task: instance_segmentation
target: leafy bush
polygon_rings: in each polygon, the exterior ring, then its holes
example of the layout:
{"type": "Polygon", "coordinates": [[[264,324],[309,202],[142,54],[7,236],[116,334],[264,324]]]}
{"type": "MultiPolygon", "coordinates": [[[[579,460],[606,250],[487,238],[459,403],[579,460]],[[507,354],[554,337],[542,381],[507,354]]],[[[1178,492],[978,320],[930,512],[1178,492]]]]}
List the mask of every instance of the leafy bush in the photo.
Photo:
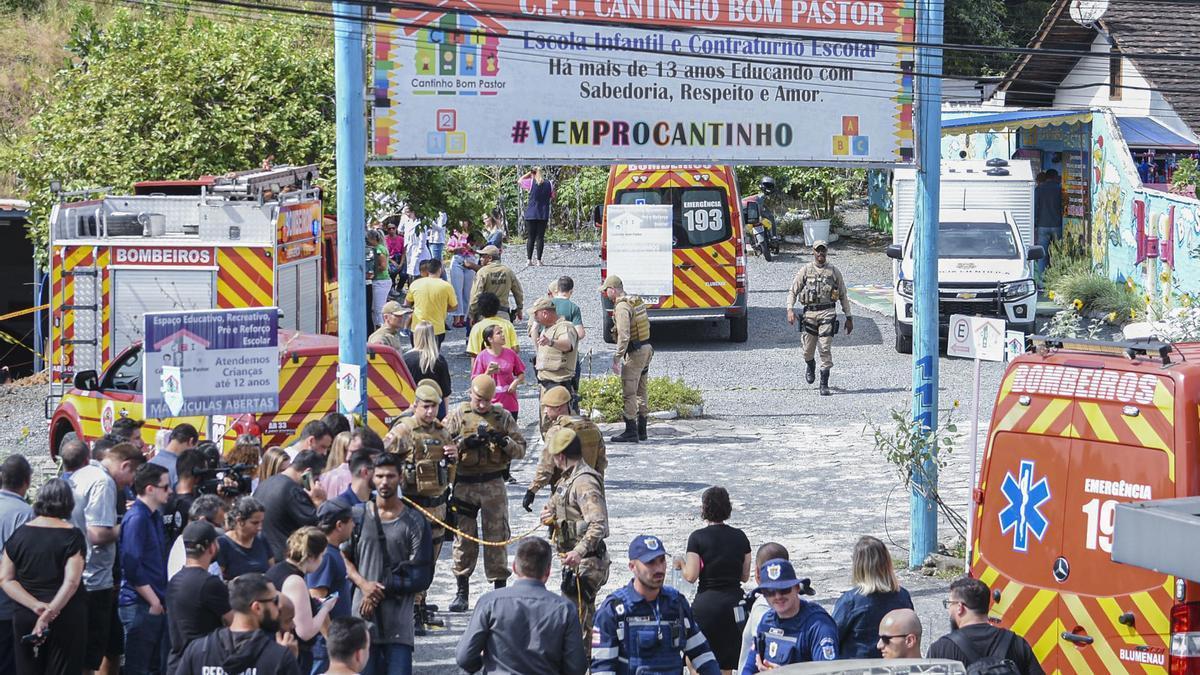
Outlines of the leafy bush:
{"type": "Polygon", "coordinates": [[[802,236],[804,219],[800,212],[792,210],[788,212],[777,221],[776,225],[781,236],[802,236]]]}
{"type": "Polygon", "coordinates": [[[1178,160],[1172,175],[1172,187],[1176,188],[1195,187],[1200,179],[1200,166],[1196,159],[1190,158],[1178,160]]]}
{"type": "Polygon", "coordinates": [[[1048,252],[1050,264],[1042,276],[1042,283],[1045,288],[1053,289],[1064,276],[1075,274],[1087,274],[1094,270],[1090,254],[1081,242],[1072,237],[1064,237],[1055,240],[1051,243],[1048,252]]]}
{"type": "Polygon", "coordinates": [[[1072,305],[1076,311],[1083,313],[1113,315],[1122,319],[1143,308],[1145,302],[1125,285],[1111,280],[1089,269],[1083,270],[1076,269],[1062,274],[1055,280],[1054,286],[1047,284],[1055,301],[1062,305],[1072,305]]]}
{"type": "MultiPolygon", "coordinates": [[[[662,376],[648,379],[648,406],[651,411],[675,411],[682,417],[691,416],[695,407],[702,405],[703,399],[699,390],[687,384],[681,379],[662,376]]],[[[620,378],[615,375],[607,375],[599,377],[585,378],[580,381],[581,411],[599,410],[607,423],[622,420],[623,398],[620,378]]]]}

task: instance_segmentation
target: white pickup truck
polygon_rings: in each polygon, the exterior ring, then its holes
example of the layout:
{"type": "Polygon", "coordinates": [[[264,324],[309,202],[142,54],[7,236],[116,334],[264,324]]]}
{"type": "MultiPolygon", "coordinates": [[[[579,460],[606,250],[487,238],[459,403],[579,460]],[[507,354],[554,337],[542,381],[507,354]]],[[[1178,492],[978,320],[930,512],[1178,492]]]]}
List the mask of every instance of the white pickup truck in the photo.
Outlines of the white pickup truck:
{"type": "MultiPolygon", "coordinates": [[[[942,210],[939,215],[938,232],[938,284],[940,337],[946,338],[950,315],[960,314],[1004,319],[1010,329],[1032,334],[1036,315],[1037,289],[1034,279],[1034,262],[1045,256],[1043,247],[1029,244],[1008,210],[971,209],[967,210],[942,210]]],[[[913,329],[913,232],[910,228],[904,244],[892,244],[887,249],[887,256],[899,261],[898,280],[894,291],[895,349],[901,353],[911,353],[913,329]]]]}

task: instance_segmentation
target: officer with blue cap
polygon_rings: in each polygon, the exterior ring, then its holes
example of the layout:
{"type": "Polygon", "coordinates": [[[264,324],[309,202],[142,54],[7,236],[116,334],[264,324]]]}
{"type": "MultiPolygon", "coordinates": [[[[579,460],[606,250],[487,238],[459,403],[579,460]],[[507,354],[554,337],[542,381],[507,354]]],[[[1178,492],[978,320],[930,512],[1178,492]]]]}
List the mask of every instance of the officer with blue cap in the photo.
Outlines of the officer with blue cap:
{"type": "Polygon", "coordinates": [[[757,628],[741,675],[748,675],[790,664],[814,661],[832,661],[838,658],[839,635],[837,625],[825,609],[819,605],[802,600],[803,582],[797,578],[794,568],[788,560],[778,558],[767,561],[760,569],[760,584],[757,589],[766,599],[770,606],[757,628]]]}
{"type": "Polygon", "coordinates": [[[597,611],[592,632],[592,660],[590,669],[591,675],[634,675],[640,673],[683,673],[685,668],[684,657],[690,659],[693,668],[701,675],[720,675],[720,670],[706,638],[695,622],[689,603],[679,591],[664,584],[667,568],[667,552],[661,540],[653,535],[638,535],[629,545],[629,567],[634,576],[629,584],[608,596],[597,611]]]}

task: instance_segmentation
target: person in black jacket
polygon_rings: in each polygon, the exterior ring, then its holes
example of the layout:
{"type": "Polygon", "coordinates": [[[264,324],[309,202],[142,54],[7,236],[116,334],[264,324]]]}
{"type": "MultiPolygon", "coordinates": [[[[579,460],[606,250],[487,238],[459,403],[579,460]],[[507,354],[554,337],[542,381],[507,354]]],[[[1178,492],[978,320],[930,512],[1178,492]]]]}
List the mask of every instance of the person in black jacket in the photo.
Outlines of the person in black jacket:
{"type": "Polygon", "coordinates": [[[948,598],[945,602],[953,631],[930,645],[928,657],[957,660],[968,666],[983,659],[1010,660],[1023,675],[1045,675],[1027,640],[1008,630],[991,625],[988,619],[988,611],[990,603],[990,591],[987,585],[979,580],[965,577],[952,582],[948,598]]]}
{"type": "Polygon", "coordinates": [[[229,584],[230,603],[234,613],[230,627],[217,630],[204,638],[195,640],[186,648],[175,675],[200,675],[222,671],[227,675],[240,675],[246,672],[264,674],[301,675],[297,660],[287,648],[277,643],[275,634],[279,631],[280,605],[280,593],[263,574],[249,573],[238,577],[229,584]]]}

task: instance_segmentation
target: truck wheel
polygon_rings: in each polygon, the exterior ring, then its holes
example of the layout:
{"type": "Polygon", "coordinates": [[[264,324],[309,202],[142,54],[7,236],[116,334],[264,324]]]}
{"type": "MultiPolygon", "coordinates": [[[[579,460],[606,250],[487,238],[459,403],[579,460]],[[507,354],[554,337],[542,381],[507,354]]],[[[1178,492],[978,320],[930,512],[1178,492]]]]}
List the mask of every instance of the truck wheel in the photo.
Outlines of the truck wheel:
{"type": "Polygon", "coordinates": [[[894,320],[895,334],[895,350],[901,354],[911,354],[913,349],[912,344],[912,334],[905,336],[901,329],[901,325],[898,320],[894,320]]]}
{"type": "Polygon", "coordinates": [[[615,344],[616,342],[614,331],[614,322],[611,314],[605,311],[602,322],[602,336],[605,343],[610,344],[615,344]]]}
{"type": "Polygon", "coordinates": [[[747,341],[748,337],[748,316],[745,315],[737,317],[733,317],[729,319],[730,331],[730,341],[736,343],[743,343],[747,341]]]}

